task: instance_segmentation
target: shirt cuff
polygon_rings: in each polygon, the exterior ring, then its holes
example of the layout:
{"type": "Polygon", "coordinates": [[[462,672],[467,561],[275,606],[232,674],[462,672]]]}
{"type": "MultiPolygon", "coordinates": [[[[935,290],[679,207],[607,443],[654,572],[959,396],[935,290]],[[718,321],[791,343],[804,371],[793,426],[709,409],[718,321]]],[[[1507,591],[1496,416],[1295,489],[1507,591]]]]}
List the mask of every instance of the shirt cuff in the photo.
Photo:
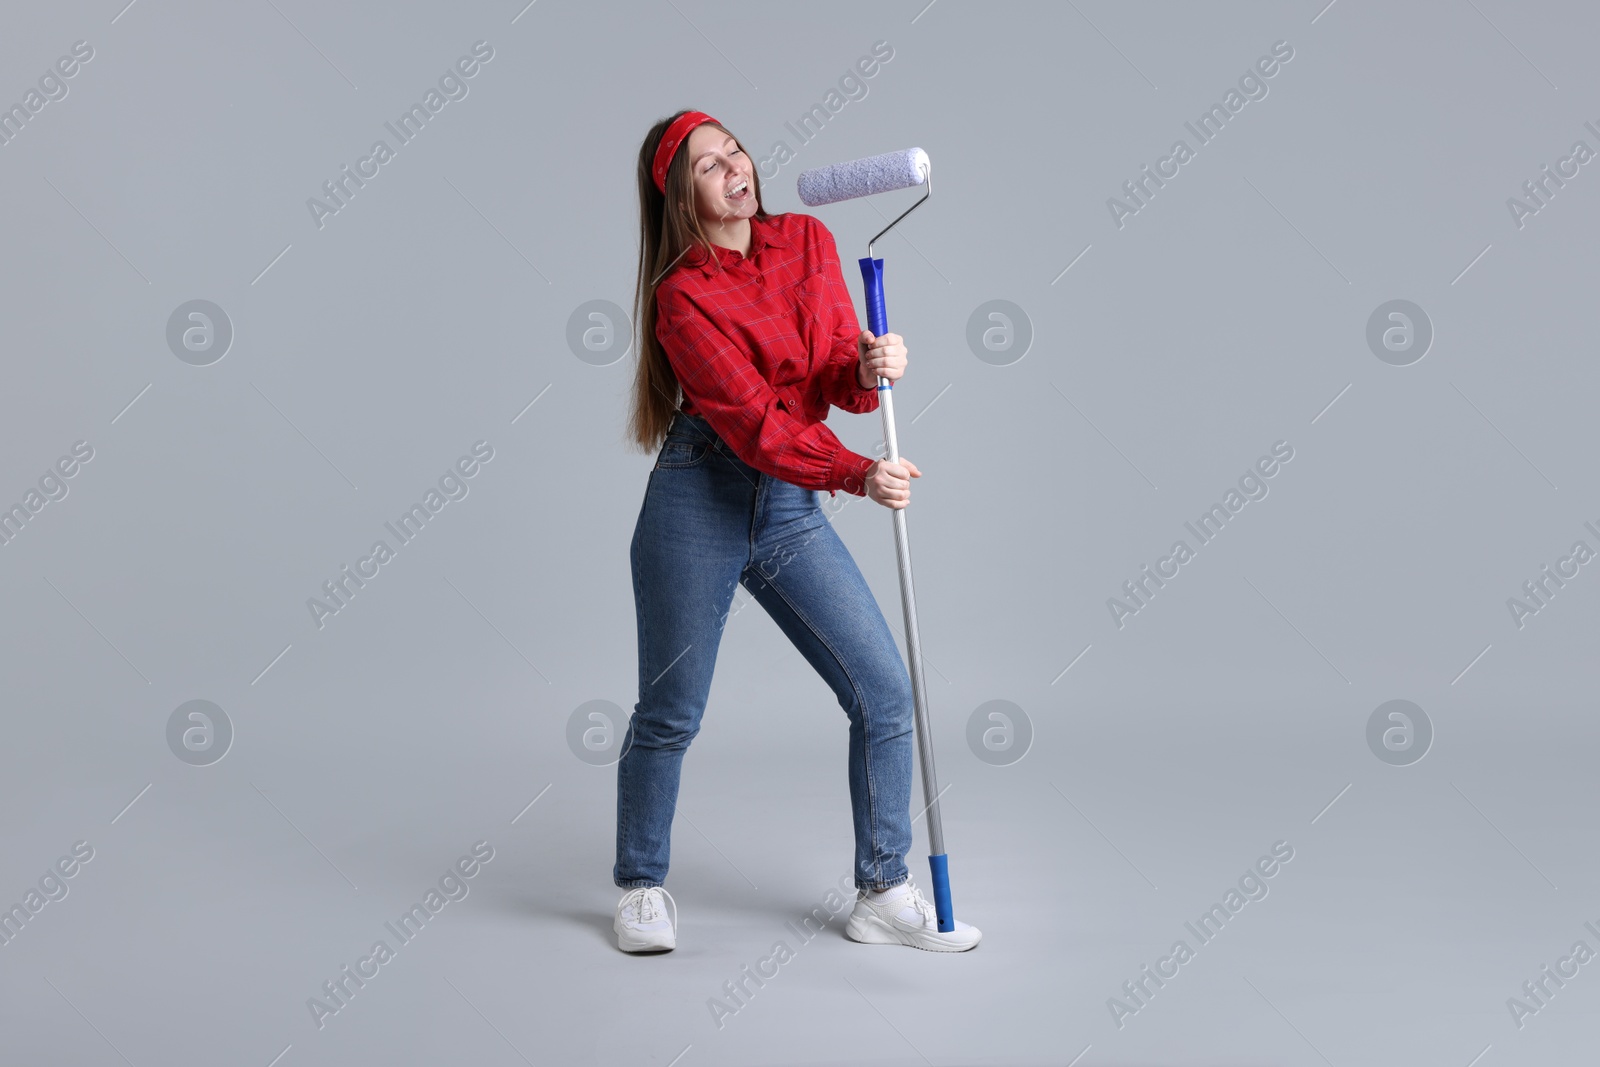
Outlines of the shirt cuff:
{"type": "Polygon", "coordinates": [[[841,489],[856,496],[866,496],[865,478],[874,461],[868,457],[841,446],[833,458],[830,471],[829,484],[831,489],[841,489]]]}
{"type": "Polygon", "coordinates": [[[859,379],[859,360],[853,357],[848,359],[833,359],[829,365],[825,391],[831,405],[853,413],[866,413],[878,409],[879,401],[876,379],[871,386],[863,387],[859,379]]]}

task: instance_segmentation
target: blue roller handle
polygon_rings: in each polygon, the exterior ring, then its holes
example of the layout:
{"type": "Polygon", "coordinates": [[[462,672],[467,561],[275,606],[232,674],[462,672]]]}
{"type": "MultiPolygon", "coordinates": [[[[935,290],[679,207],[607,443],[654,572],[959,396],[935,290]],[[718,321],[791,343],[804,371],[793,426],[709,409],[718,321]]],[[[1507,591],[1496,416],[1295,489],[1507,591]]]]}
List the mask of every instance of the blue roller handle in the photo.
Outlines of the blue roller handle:
{"type": "MultiPolygon", "coordinates": [[[[864,257],[858,261],[863,276],[868,324],[868,328],[875,337],[888,332],[884,299],[883,282],[883,259],[864,257]]],[[[892,388],[892,383],[880,379],[879,389],[892,388]]]]}
{"type": "MultiPolygon", "coordinates": [[[[907,613],[907,642],[911,665],[914,692],[916,696],[919,745],[923,746],[924,791],[929,800],[928,807],[930,844],[936,849],[929,859],[938,930],[946,933],[955,929],[948,875],[947,855],[943,851],[943,837],[936,790],[933,786],[931,741],[927,740],[926,703],[922,688],[914,609],[910,591],[909,550],[905,543],[904,512],[896,511],[897,548],[901,551],[902,601],[907,613]]],[[[875,337],[888,333],[883,285],[883,259],[864,257],[858,261],[863,276],[868,328],[875,337]]],[[[884,398],[886,445],[893,436],[892,402],[884,398]]],[[[892,389],[892,381],[879,377],[879,393],[892,389]]]]}

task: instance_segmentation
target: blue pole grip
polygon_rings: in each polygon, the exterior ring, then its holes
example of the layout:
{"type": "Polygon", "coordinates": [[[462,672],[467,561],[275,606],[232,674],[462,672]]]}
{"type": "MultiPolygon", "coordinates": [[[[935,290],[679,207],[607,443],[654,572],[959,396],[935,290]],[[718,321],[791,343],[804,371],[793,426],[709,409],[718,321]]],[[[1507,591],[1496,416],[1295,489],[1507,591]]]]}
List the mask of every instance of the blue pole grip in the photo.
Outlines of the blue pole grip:
{"type": "Polygon", "coordinates": [[[953,911],[948,878],[947,855],[941,853],[929,857],[937,920],[937,929],[942,932],[951,932],[954,928],[953,911]]]}
{"type": "Polygon", "coordinates": [[[868,321],[868,328],[876,337],[888,332],[884,299],[882,271],[883,267],[883,259],[864,257],[858,260],[864,281],[865,299],[868,321]]]}

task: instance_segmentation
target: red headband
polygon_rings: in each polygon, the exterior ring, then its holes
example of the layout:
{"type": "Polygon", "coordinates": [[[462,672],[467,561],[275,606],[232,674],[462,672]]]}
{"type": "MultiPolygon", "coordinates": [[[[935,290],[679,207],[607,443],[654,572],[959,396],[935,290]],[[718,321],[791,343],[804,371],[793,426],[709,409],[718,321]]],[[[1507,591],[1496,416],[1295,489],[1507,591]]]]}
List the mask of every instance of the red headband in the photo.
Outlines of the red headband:
{"type": "Polygon", "coordinates": [[[689,111],[676,120],[667,128],[655,153],[652,171],[654,181],[658,189],[664,194],[667,169],[680,143],[686,142],[690,131],[695,127],[706,122],[718,122],[711,116],[699,111],[689,111]]]}

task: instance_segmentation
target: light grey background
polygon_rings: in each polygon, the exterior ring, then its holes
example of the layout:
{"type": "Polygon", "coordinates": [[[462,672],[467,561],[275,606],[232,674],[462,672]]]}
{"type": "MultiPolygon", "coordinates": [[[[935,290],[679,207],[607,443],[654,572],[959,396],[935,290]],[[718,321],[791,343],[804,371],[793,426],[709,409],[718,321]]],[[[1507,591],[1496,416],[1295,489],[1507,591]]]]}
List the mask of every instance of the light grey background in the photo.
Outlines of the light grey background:
{"type": "MultiPolygon", "coordinates": [[[[95,55],[0,153],[6,217],[0,503],[15,503],[80,439],[95,455],[1,552],[5,731],[0,903],[17,903],[78,840],[94,853],[0,953],[6,1060],[42,1064],[958,1064],[1499,1065],[1571,1062],[1595,1040],[1600,963],[1590,962],[1519,1028],[1506,1002],[1600,925],[1593,714],[1600,565],[1589,564],[1519,628],[1506,602],[1600,523],[1593,300],[1600,193],[1591,163],[1519,228],[1506,202],[1600,123],[1595,10],[1578,2],[905,3],[177,3],[10,5],[0,43],[0,103],[17,101],[80,39],[95,55]],[[908,514],[957,915],[984,928],[979,949],[956,957],[869,947],[790,931],[850,866],[845,716],[759,608],[730,618],[703,731],[687,757],[669,886],[680,908],[679,949],[655,959],[620,955],[611,934],[615,770],[576,758],[566,728],[580,704],[638,698],[628,546],[652,458],[622,444],[632,351],[597,367],[567,346],[568,318],[590,300],[630,305],[638,238],[633,162],[649,124],[685,106],[714,113],[761,159],[782,139],[794,160],[762,169],[766,208],[816,213],[835,234],[858,307],[864,243],[916,193],[803,210],[793,190],[801,169],[917,145],[933,159],[936,194],[883,242],[890,323],[911,351],[895,395],[902,451],[924,470],[908,514]],[[468,87],[320,230],[305,205],[480,39],[495,50],[468,87]],[[478,840],[495,850],[467,887],[319,1030],[306,1005],[478,840]],[[480,439],[495,457],[320,630],[305,605],[480,439]],[[1106,604],[1280,440],[1295,456],[1138,614],[1118,628],[1106,604]],[[1267,87],[1120,229],[1106,205],[1280,40],[1294,49],[1267,87]],[[1122,1027],[1107,1005],[1279,840],[1295,858],[1122,1027]],[[1368,316],[1395,298],[1419,304],[1436,333],[1424,359],[1394,367],[1367,347],[1368,316]],[[1422,707],[1436,734],[1422,761],[1395,767],[1367,747],[1368,717],[1395,698],[1422,707]],[[235,731],[225,759],[193,767],[168,748],[168,719],[191,699],[222,707],[235,731]],[[167,347],[168,317],[196,298],[220,305],[235,333],[223,359],[194,367],[167,347]],[[1021,707],[1035,735],[1023,759],[995,767],[967,746],[968,717],[993,699],[1021,707]],[[1025,357],[998,367],[968,348],[968,320],[991,299],[1020,306],[1034,334],[1025,357]],[[881,40],[894,56],[804,145],[787,129],[881,40]],[[706,1003],[782,938],[796,955],[719,1029],[706,1003]]],[[[891,519],[882,507],[855,498],[832,517],[900,633],[891,519]]],[[[829,424],[859,452],[881,440],[880,419],[835,413],[829,424]]],[[[909,864],[927,882],[922,822],[909,864]]]]}

